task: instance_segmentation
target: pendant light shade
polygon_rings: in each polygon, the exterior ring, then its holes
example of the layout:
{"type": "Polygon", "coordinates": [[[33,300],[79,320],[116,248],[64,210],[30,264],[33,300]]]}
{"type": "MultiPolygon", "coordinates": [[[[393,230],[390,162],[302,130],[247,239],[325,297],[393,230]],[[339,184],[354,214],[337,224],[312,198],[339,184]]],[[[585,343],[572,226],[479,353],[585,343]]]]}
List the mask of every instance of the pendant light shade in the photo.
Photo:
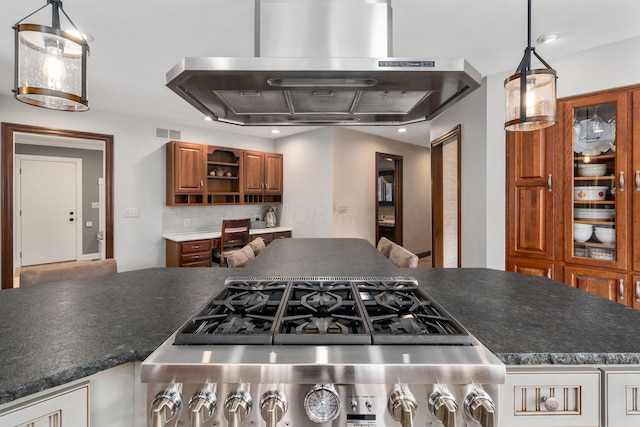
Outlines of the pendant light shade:
{"type": "Polygon", "coordinates": [[[532,131],[542,129],[554,125],[556,121],[556,72],[535,52],[535,48],[531,47],[531,0],[528,0],[528,44],[523,57],[514,75],[506,79],[504,83],[505,89],[505,129],[509,131],[532,131]],[[532,54],[547,68],[531,69],[531,61],[532,54]]]}
{"type": "Polygon", "coordinates": [[[44,108],[67,111],[88,111],[88,102],[86,92],[86,69],[89,50],[88,44],[64,11],[60,0],[48,0],[47,4],[17,23],[13,28],[15,32],[15,70],[14,95],[19,101],[44,108]],[[50,4],[52,8],[52,26],[20,23],[50,4]],[[61,30],[59,15],[61,10],[77,34],[61,30]]]}

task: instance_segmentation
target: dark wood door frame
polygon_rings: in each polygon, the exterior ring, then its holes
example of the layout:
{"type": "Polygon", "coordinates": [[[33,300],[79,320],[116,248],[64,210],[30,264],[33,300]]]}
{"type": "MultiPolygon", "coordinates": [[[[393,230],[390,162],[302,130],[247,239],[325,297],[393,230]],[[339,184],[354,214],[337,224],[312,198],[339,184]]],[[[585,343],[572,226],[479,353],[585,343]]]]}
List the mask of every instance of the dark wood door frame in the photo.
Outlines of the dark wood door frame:
{"type": "Polygon", "coordinates": [[[443,180],[442,167],[444,158],[442,149],[445,143],[454,143],[457,147],[457,216],[457,267],[461,267],[461,248],[462,246],[461,219],[461,126],[460,124],[453,129],[431,142],[432,189],[432,267],[444,267],[444,236],[442,232],[444,221],[443,203],[444,199],[443,188],[443,180]]]}
{"type": "Polygon", "coordinates": [[[111,135],[40,127],[2,122],[2,167],[0,212],[2,216],[1,227],[1,265],[2,269],[1,289],[13,288],[14,258],[14,221],[13,217],[14,207],[14,146],[15,134],[19,133],[43,135],[90,140],[104,141],[105,181],[105,254],[107,258],[113,258],[114,252],[114,241],[113,188],[113,136],[111,135]]]}
{"type": "Polygon", "coordinates": [[[395,221],[394,228],[395,243],[399,245],[403,245],[403,204],[402,195],[403,191],[402,187],[403,179],[403,164],[402,166],[403,157],[398,155],[376,152],[376,177],[375,196],[376,206],[375,219],[376,243],[380,240],[378,217],[378,175],[380,159],[392,159],[394,163],[394,183],[393,190],[394,212],[395,221]]]}

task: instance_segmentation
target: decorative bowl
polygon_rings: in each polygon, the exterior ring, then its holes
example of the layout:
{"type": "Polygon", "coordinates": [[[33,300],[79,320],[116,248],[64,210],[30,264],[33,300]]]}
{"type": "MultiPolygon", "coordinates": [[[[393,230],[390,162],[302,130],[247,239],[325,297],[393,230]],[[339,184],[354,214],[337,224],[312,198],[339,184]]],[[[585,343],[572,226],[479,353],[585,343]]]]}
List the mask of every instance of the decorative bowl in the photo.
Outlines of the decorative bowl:
{"type": "Polygon", "coordinates": [[[609,186],[575,186],[574,189],[574,200],[604,200],[606,197],[609,186]]]}
{"type": "Polygon", "coordinates": [[[592,164],[590,163],[586,164],[580,163],[577,168],[577,172],[579,176],[601,176],[605,175],[607,164],[592,164]]]}

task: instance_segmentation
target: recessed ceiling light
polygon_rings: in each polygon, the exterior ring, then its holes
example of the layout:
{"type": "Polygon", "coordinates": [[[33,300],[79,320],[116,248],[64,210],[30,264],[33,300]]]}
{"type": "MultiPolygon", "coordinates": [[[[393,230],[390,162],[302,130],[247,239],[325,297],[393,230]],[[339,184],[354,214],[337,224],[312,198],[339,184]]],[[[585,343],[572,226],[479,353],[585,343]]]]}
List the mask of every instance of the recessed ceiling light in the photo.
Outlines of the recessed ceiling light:
{"type": "Polygon", "coordinates": [[[209,116],[205,116],[204,115],[203,120],[208,121],[213,121],[213,119],[209,116]]]}
{"type": "Polygon", "coordinates": [[[396,132],[403,133],[407,131],[407,129],[405,128],[400,128],[396,130],[398,131],[396,132]]]}
{"type": "Polygon", "coordinates": [[[271,133],[275,134],[279,134],[280,132],[280,130],[278,129],[273,129],[272,128],[271,133]]]}
{"type": "Polygon", "coordinates": [[[537,38],[537,42],[540,44],[546,44],[551,43],[555,41],[560,37],[560,33],[547,33],[549,34],[544,34],[537,38]]]}

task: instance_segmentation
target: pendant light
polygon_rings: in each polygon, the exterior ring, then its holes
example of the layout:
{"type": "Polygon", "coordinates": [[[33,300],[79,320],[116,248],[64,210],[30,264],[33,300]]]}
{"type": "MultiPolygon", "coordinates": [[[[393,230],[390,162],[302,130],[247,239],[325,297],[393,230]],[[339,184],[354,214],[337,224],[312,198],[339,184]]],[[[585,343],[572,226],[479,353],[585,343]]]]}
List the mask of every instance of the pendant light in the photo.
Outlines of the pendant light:
{"type": "Polygon", "coordinates": [[[15,34],[15,69],[13,93],[16,99],[28,104],[50,109],[68,111],[88,111],[88,102],[86,94],[86,70],[89,47],[86,39],[78,30],[64,10],[61,0],[47,0],[47,4],[16,23],[13,27],[15,34]],[[52,5],[52,27],[21,22],[48,6],[52,5]],[[60,11],[66,17],[73,30],[60,30],[60,11]]]}
{"type": "Polygon", "coordinates": [[[509,131],[532,131],[542,129],[554,125],[556,121],[556,72],[535,52],[535,48],[531,46],[531,0],[528,0],[528,44],[525,50],[524,56],[514,74],[504,81],[506,110],[505,129],[509,131]],[[546,68],[531,70],[531,61],[532,53],[546,68]]]}

